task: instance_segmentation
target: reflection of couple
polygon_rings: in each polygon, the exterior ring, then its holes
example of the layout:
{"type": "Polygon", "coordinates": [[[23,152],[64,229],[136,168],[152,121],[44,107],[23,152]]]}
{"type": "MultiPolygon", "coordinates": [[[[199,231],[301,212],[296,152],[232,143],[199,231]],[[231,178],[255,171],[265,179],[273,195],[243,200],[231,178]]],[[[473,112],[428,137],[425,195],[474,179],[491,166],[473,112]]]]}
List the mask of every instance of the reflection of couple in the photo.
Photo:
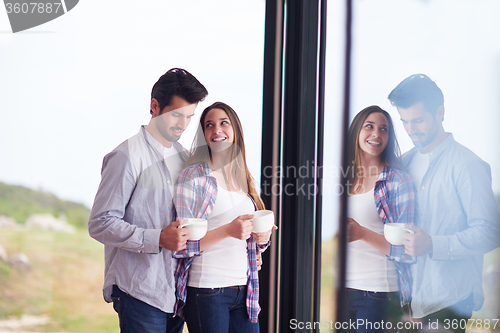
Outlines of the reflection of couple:
{"type": "MultiPolygon", "coordinates": [[[[348,132],[353,175],[349,180],[349,207],[347,228],[349,244],[346,283],[346,305],[350,319],[362,319],[366,322],[377,323],[399,320],[394,316],[394,298],[402,305],[409,303],[413,318],[420,318],[424,332],[429,321],[439,322],[458,332],[464,332],[473,310],[478,311],[483,304],[482,278],[483,254],[499,246],[499,228],[500,218],[491,186],[490,166],[463,146],[454,141],[452,134],[443,131],[444,103],[442,91],[429,77],[418,73],[402,81],[389,95],[389,100],[397,108],[405,129],[416,146],[399,160],[399,151],[391,119],[388,113],[376,106],[366,108],[355,117],[348,132]],[[382,234],[384,223],[404,223],[413,233],[404,234],[403,246],[390,245],[382,234]]],[[[384,331],[357,326],[359,332],[384,331]]]]}
{"type": "Polygon", "coordinates": [[[121,144],[104,158],[101,181],[90,216],[89,234],[105,245],[105,278],[103,292],[106,301],[111,303],[118,314],[121,332],[183,332],[184,321],[174,313],[182,314],[182,305],[190,331],[228,332],[230,325],[233,332],[258,332],[258,250],[264,250],[267,246],[271,231],[260,234],[251,234],[253,211],[265,208],[256,191],[246,164],[242,128],[236,113],[224,103],[216,103],[204,110],[200,120],[201,132],[197,137],[204,142],[187,161],[188,168],[182,171],[186,163],[186,155],[178,140],[189,123],[198,102],[204,99],[207,94],[205,87],[191,74],[181,69],[171,69],[161,77],[153,87],[150,108],[152,116],[150,123],[141,129],[139,133],[121,144]],[[199,241],[190,241],[186,250],[189,231],[173,219],[176,214],[181,218],[202,217],[208,220],[208,233],[199,241]],[[173,251],[177,258],[196,254],[195,258],[174,259],[173,251]],[[173,186],[180,173],[177,189],[173,186]],[[177,194],[174,206],[174,190],[177,194]]]}

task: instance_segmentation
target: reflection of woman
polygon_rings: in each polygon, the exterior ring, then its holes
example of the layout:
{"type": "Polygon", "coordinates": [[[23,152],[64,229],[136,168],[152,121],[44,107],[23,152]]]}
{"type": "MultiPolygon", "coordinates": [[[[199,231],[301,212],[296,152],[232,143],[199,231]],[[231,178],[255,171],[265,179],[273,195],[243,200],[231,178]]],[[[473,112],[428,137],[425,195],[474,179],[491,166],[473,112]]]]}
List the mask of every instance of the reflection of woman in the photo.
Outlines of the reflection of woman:
{"type": "Polygon", "coordinates": [[[271,232],[256,235],[251,233],[253,212],[257,209],[264,209],[264,204],[256,192],[253,181],[246,164],[242,128],[238,117],[232,108],[223,103],[217,102],[205,109],[200,118],[202,133],[198,133],[196,146],[192,155],[187,162],[188,167],[182,171],[178,179],[176,203],[177,213],[181,219],[193,217],[208,219],[208,233],[198,242],[189,242],[187,251],[192,258],[184,259],[179,262],[177,280],[177,297],[176,312],[182,315],[182,309],[190,333],[201,332],[228,332],[231,327],[231,332],[258,332],[258,313],[260,309],[258,302],[258,281],[256,259],[256,249],[264,250],[267,246],[271,232]],[[187,297],[185,292],[187,278],[187,297]]]}
{"type": "MultiPolygon", "coordinates": [[[[358,113],[350,126],[348,140],[351,165],[348,175],[348,213],[347,236],[348,240],[347,257],[346,291],[350,317],[355,321],[360,319],[373,323],[387,322],[389,318],[389,308],[400,291],[401,305],[408,303],[411,289],[408,266],[403,263],[413,263],[413,258],[404,254],[402,246],[394,246],[387,242],[383,235],[383,227],[385,223],[396,223],[413,224],[415,209],[415,188],[409,176],[400,170],[399,149],[390,115],[378,106],[370,106],[358,113]]],[[[358,326],[357,332],[369,332],[384,331],[358,326]]]]}

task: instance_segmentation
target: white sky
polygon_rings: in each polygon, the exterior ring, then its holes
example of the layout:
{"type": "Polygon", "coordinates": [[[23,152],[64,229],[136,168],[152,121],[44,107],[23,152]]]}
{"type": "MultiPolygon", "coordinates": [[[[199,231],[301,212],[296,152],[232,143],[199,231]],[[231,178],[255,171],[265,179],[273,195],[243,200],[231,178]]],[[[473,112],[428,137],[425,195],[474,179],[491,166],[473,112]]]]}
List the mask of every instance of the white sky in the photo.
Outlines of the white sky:
{"type": "MultiPolygon", "coordinates": [[[[231,105],[240,115],[246,136],[247,158],[252,174],[259,180],[261,132],[263,53],[265,0],[184,0],[104,1],[84,0],[64,16],[45,24],[17,34],[11,34],[6,12],[0,9],[0,181],[48,190],[61,197],[91,206],[100,178],[100,170],[103,156],[149,121],[150,89],[162,73],[173,67],[187,68],[209,89],[209,97],[197,108],[197,114],[217,99],[231,105]]],[[[402,152],[410,149],[412,145],[399,122],[397,113],[387,100],[388,93],[405,77],[420,72],[427,74],[442,88],[445,96],[445,129],[454,133],[456,139],[474,151],[492,166],[494,191],[500,193],[500,157],[498,152],[500,112],[500,21],[496,18],[500,10],[500,0],[359,0],[355,2],[352,104],[353,115],[368,105],[377,104],[391,113],[394,118],[402,152]]],[[[335,170],[339,164],[339,111],[342,105],[343,1],[329,1],[326,103],[326,169],[335,170]]],[[[325,178],[325,186],[331,193],[325,193],[324,234],[328,237],[333,234],[337,224],[335,185],[339,180],[335,177],[325,178]]],[[[180,142],[190,147],[192,134],[187,133],[180,142]]]]}
{"type": "MultiPolygon", "coordinates": [[[[208,88],[209,96],[197,109],[198,116],[204,108],[218,99],[227,103],[239,113],[246,133],[248,154],[259,156],[259,161],[248,161],[258,171],[260,167],[260,124],[252,127],[252,121],[260,122],[262,105],[262,79],[264,20],[264,1],[203,1],[199,0],[177,1],[150,0],[144,1],[106,1],[84,0],[64,16],[43,25],[17,34],[5,33],[11,30],[2,6],[0,13],[0,68],[0,181],[48,190],[63,198],[81,202],[90,207],[100,180],[100,170],[103,156],[138,130],[139,125],[149,122],[150,91],[157,79],[171,67],[180,67],[189,70],[208,88]]],[[[183,144],[190,146],[192,137],[185,136],[183,144]]]]}

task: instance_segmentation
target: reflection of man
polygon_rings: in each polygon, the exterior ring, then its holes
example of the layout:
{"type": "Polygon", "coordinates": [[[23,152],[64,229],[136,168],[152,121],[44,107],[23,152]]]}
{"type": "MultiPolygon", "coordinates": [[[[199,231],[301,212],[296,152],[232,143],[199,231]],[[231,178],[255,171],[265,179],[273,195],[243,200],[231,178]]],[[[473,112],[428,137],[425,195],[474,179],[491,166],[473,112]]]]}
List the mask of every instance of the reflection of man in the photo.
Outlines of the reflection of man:
{"type": "MultiPolygon", "coordinates": [[[[444,117],[444,101],[442,91],[427,75],[417,74],[404,79],[390,94],[389,99],[398,110],[405,129],[416,146],[403,156],[403,161],[416,185],[418,209],[417,227],[412,227],[416,234],[406,234],[404,243],[406,254],[419,257],[414,268],[414,277],[411,307],[415,318],[424,318],[424,326],[436,322],[452,329],[458,327],[465,328],[466,320],[470,318],[473,310],[480,310],[484,300],[482,284],[483,254],[499,246],[500,218],[491,186],[490,166],[469,150],[455,141],[452,134],[445,132],[442,124],[444,117]]],[[[464,328],[456,330],[464,333],[464,328]]]]}
{"type": "Polygon", "coordinates": [[[118,315],[122,332],[182,332],[183,322],[179,317],[172,318],[175,301],[174,274],[177,262],[172,257],[172,251],[185,249],[188,232],[186,228],[178,229],[179,221],[173,222],[174,212],[171,188],[182,168],[185,156],[182,146],[177,142],[190,121],[198,102],[206,98],[207,90],[194,76],[184,70],[175,68],[168,71],[153,85],[150,108],[152,118],[147,126],[142,126],[139,133],[125,141],[104,157],[101,174],[102,178],[96,195],[89,222],[89,232],[92,237],[105,245],[105,278],[103,292],[106,301],[111,302],[118,315]]]}

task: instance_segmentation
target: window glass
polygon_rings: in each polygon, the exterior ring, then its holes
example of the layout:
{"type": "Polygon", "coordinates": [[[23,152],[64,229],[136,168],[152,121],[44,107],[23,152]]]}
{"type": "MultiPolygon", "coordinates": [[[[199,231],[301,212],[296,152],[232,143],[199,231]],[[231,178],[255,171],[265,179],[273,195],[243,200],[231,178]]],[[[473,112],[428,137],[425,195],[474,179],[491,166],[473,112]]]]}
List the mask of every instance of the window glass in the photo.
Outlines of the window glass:
{"type": "MultiPolygon", "coordinates": [[[[6,11],[0,10],[0,182],[53,193],[62,199],[80,202],[90,209],[99,183],[103,157],[120,143],[138,132],[140,125],[148,123],[151,88],[158,78],[170,68],[177,67],[187,69],[203,83],[209,92],[207,99],[200,103],[188,129],[183,135],[181,142],[186,148],[190,147],[200,115],[204,108],[216,101],[226,102],[239,114],[245,132],[247,161],[255,180],[260,180],[262,87],[265,2],[249,0],[185,1],[164,1],[150,0],[139,2],[113,0],[93,2],[81,1],[68,13],[50,22],[12,35],[6,11]]],[[[104,302],[102,295],[104,268],[103,246],[88,236],[86,215],[80,218],[80,222],[74,234],[25,229],[25,218],[15,220],[19,227],[0,231],[0,250],[5,249],[8,260],[21,253],[29,259],[30,269],[17,268],[0,259],[0,331],[10,330],[9,325],[23,331],[46,331],[115,332],[119,323],[111,305],[104,302]]],[[[49,212],[56,218],[64,219],[54,198],[42,193],[42,199],[48,200],[49,212]]],[[[0,219],[4,222],[4,191],[0,193],[0,219]]],[[[33,209],[24,206],[19,209],[33,209]]]]}
{"type": "MultiPolygon", "coordinates": [[[[387,98],[392,89],[405,78],[415,73],[424,73],[437,83],[444,95],[445,113],[443,125],[446,131],[453,133],[455,140],[468,148],[491,166],[492,188],[498,203],[500,194],[500,155],[496,147],[500,134],[495,127],[499,120],[500,99],[498,93],[500,89],[500,40],[497,35],[500,30],[500,23],[496,16],[500,9],[499,1],[407,0],[385,0],[377,1],[355,0],[353,6],[351,119],[364,108],[371,105],[378,105],[390,114],[394,122],[398,141],[403,154],[414,146],[403,126],[396,108],[392,106],[387,98]]],[[[325,168],[330,164],[333,168],[341,163],[338,156],[342,142],[335,136],[341,112],[341,79],[343,72],[343,53],[338,50],[343,47],[342,34],[338,39],[337,29],[345,30],[338,21],[343,20],[345,9],[329,1],[328,21],[327,70],[325,138],[325,168]]],[[[335,307],[333,295],[328,289],[335,276],[336,258],[329,242],[335,242],[338,211],[334,202],[339,200],[335,193],[330,200],[325,192],[323,226],[323,284],[321,318],[331,319],[330,310],[335,307]]],[[[500,253],[498,248],[484,255],[482,288],[485,294],[485,301],[481,309],[473,314],[473,318],[492,319],[496,317],[499,309],[498,278],[500,253]]],[[[325,190],[331,184],[339,184],[338,180],[325,178],[325,190]]]]}
{"type": "Polygon", "coordinates": [[[337,239],[339,208],[339,198],[344,190],[339,181],[341,170],[340,166],[341,162],[340,158],[342,145],[342,123],[345,43],[344,45],[345,25],[345,10],[344,3],[340,1],[328,2],[327,13],[327,31],[325,69],[325,76],[324,149],[323,184],[322,248],[321,273],[320,317],[322,324],[322,330],[327,329],[335,318],[336,308],[336,284],[338,259],[337,254],[337,239]]]}

